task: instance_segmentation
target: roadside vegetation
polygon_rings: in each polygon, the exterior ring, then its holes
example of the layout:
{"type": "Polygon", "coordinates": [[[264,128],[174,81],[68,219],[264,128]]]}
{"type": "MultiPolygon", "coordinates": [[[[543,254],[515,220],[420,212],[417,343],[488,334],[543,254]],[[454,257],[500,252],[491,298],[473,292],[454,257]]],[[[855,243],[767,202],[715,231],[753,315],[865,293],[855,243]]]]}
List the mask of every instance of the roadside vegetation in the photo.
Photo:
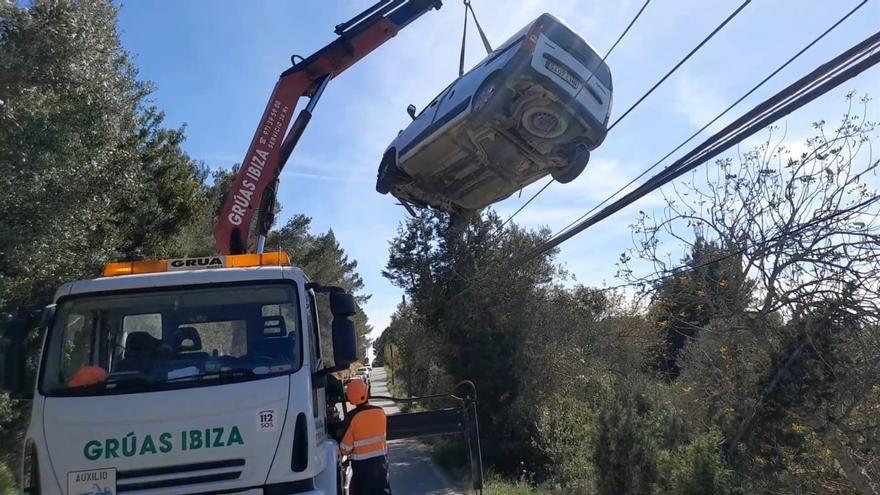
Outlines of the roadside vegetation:
{"type": "MultiPolygon", "coordinates": [[[[700,169],[700,173],[666,191],[666,209],[633,219],[634,248],[620,255],[620,289],[581,286],[552,253],[512,270],[509,263],[551,236],[549,231],[506,225],[491,211],[457,220],[426,211],[402,225],[391,245],[385,276],[407,295],[376,344],[377,362],[393,372],[397,392],[414,395],[446,392],[465,377],[477,382],[485,464],[492,471],[486,494],[763,494],[786,493],[871,495],[880,492],[880,204],[868,202],[877,194],[877,131],[864,113],[868,101],[851,95],[842,105],[843,120],[816,123],[812,138],[789,144],[779,129],[769,129],[765,142],[700,169]]],[[[107,0],[70,0],[19,6],[13,1],[0,4],[0,311],[9,316],[25,304],[45,305],[60,282],[97,276],[106,261],[214,254],[211,226],[231,176],[190,158],[182,149],[186,129],[169,127],[118,38],[115,7],[107,0]]],[[[365,302],[364,284],[332,232],[314,233],[308,217],[293,214],[267,241],[284,250],[315,280],[348,288],[365,302]]],[[[0,487],[12,485],[29,406],[0,395],[0,487]]],[[[369,325],[362,312],[355,318],[363,349],[369,325]]]]}
{"type": "MultiPolygon", "coordinates": [[[[217,254],[211,234],[215,216],[231,178],[229,170],[210,170],[207,165],[192,159],[182,149],[186,129],[167,127],[161,109],[149,98],[154,86],[138,78],[131,56],[121,47],[116,26],[116,9],[109,0],[37,1],[24,8],[13,2],[0,2],[0,171],[0,186],[4,191],[0,201],[0,316],[11,316],[24,305],[45,305],[62,282],[99,276],[104,263],[114,261],[217,254]]],[[[355,261],[348,258],[332,232],[314,233],[308,217],[296,215],[274,232],[267,245],[284,249],[314,280],[352,290],[361,303],[367,299],[355,261]]],[[[0,393],[0,487],[14,487],[12,478],[18,474],[22,432],[27,425],[30,403],[13,402],[0,393]]],[[[362,352],[366,350],[367,319],[361,310],[355,317],[362,352]]],[[[35,348],[42,336],[33,336],[35,348]]]]}
{"type": "MultiPolygon", "coordinates": [[[[643,211],[632,224],[634,244],[618,261],[618,277],[625,286],[614,289],[580,286],[552,254],[513,270],[510,263],[548,237],[548,230],[531,231],[503,223],[493,212],[454,221],[443,215],[427,212],[407,221],[393,241],[385,275],[407,295],[375,346],[377,355],[407,394],[422,395],[448,391],[465,377],[477,383],[485,465],[495,472],[486,493],[667,494],[769,494],[774,493],[877,494],[880,484],[880,201],[876,201],[878,157],[872,150],[878,133],[865,114],[869,99],[850,94],[843,103],[842,121],[814,123],[814,136],[804,141],[787,141],[779,128],[768,129],[765,142],[713,163],[664,192],[665,206],[653,215],[643,211]]],[[[450,459],[448,443],[438,442],[438,457],[450,459]]]]}

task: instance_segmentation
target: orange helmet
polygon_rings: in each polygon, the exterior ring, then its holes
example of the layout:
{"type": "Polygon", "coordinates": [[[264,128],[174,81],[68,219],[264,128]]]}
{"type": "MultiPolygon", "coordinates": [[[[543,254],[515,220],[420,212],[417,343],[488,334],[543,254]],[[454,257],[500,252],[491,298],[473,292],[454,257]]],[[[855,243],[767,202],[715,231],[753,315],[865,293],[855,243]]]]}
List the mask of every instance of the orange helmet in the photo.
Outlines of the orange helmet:
{"type": "Polygon", "coordinates": [[[81,387],[105,382],[108,378],[108,372],[99,366],[83,366],[77,371],[68,383],[68,387],[81,387]]]}
{"type": "Polygon", "coordinates": [[[346,388],[346,397],[348,402],[356,406],[365,403],[368,397],[368,390],[365,383],[362,379],[356,378],[358,379],[351,379],[346,388]]]}

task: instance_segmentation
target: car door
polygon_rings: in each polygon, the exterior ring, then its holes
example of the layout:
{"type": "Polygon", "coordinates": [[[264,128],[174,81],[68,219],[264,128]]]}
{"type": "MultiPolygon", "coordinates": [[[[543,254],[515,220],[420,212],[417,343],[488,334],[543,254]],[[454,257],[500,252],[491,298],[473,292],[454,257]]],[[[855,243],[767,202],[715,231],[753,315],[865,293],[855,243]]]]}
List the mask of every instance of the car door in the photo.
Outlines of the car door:
{"type": "Polygon", "coordinates": [[[417,145],[430,133],[430,128],[438,109],[439,103],[449,88],[447,87],[428,104],[416,117],[398,136],[395,140],[398,150],[399,155],[402,159],[405,153],[417,145]]]}
{"type": "Polygon", "coordinates": [[[441,128],[463,112],[468,107],[471,97],[479,83],[479,75],[472,73],[464,76],[455,81],[443,94],[441,98],[433,121],[431,127],[434,132],[441,128]]]}

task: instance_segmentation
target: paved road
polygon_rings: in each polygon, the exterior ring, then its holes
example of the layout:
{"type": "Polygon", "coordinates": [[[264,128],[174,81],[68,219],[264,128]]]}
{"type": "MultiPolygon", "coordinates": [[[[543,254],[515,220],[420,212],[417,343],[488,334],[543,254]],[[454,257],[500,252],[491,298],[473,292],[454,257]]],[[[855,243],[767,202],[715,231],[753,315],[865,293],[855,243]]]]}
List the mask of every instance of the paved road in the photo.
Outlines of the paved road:
{"type": "MultiPolygon", "coordinates": [[[[390,473],[392,490],[395,494],[410,495],[459,495],[465,493],[440,470],[432,461],[429,449],[423,444],[414,439],[406,439],[389,442],[389,453],[390,473]]],[[[374,368],[371,374],[372,394],[390,396],[386,382],[386,374],[384,368],[374,368]]],[[[383,407],[388,414],[393,414],[400,411],[391,401],[375,400],[370,403],[383,407]]]]}

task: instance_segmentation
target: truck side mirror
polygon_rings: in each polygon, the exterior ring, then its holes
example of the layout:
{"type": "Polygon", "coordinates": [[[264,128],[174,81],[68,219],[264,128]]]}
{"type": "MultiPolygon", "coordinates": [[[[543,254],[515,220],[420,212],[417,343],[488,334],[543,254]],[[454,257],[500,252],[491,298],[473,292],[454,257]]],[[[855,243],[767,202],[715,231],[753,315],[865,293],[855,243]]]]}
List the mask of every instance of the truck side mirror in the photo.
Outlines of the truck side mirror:
{"type": "Polygon", "coordinates": [[[336,367],[346,367],[351,363],[357,361],[357,341],[354,323],[346,317],[337,316],[333,318],[332,326],[334,363],[336,367]]]}
{"type": "Polygon", "coordinates": [[[27,386],[26,373],[26,359],[25,342],[30,326],[30,320],[19,319],[0,323],[0,389],[9,393],[12,398],[25,398],[30,396],[30,390],[24,390],[27,386]]]}
{"type": "Polygon", "coordinates": [[[342,292],[331,292],[329,298],[331,312],[334,316],[334,322],[337,316],[348,317],[353,316],[356,312],[356,305],[353,296],[350,294],[342,292]]]}
{"type": "Polygon", "coordinates": [[[406,110],[409,116],[414,120],[416,117],[416,107],[412,104],[408,105],[408,106],[406,110]]]}

